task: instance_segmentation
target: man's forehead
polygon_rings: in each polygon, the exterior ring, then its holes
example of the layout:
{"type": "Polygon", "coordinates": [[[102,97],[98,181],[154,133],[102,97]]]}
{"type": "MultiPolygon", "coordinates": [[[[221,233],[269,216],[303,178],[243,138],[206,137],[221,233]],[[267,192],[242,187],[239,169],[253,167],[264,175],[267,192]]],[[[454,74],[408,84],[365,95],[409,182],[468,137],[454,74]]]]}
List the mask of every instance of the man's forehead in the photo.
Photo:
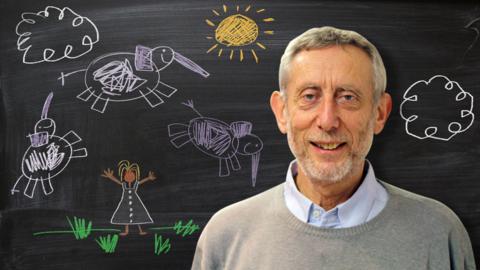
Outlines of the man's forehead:
{"type": "Polygon", "coordinates": [[[361,87],[365,88],[365,83],[370,82],[373,88],[373,67],[371,59],[363,50],[352,45],[335,46],[337,45],[323,48],[310,49],[301,51],[293,58],[288,72],[289,82],[295,81],[295,88],[300,87],[320,87],[323,80],[336,79],[335,83],[337,87],[341,87],[345,89],[355,89],[361,87]]]}
{"type": "Polygon", "coordinates": [[[336,45],[331,45],[323,47],[313,48],[305,48],[300,50],[294,55],[292,59],[292,63],[305,61],[310,60],[313,55],[321,58],[334,60],[338,58],[352,58],[360,60],[364,60],[371,64],[372,64],[371,58],[367,52],[357,46],[349,44],[340,44],[336,45]]]}

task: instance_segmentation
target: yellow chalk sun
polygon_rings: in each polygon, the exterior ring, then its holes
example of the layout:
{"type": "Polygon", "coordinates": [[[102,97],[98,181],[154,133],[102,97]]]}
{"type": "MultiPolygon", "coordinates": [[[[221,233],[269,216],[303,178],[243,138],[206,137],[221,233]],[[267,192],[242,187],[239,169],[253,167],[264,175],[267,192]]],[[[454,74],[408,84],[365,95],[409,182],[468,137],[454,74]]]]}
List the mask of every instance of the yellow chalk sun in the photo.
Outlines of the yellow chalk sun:
{"type": "MultiPolygon", "coordinates": [[[[260,35],[274,35],[274,30],[266,30],[260,31],[259,25],[252,17],[258,17],[261,13],[265,12],[265,9],[259,9],[255,11],[250,11],[252,9],[251,5],[247,6],[245,9],[241,10],[239,5],[229,11],[227,6],[223,4],[223,11],[212,10],[214,17],[212,20],[208,19],[205,20],[208,25],[215,28],[213,36],[207,36],[207,39],[211,40],[215,39],[216,43],[210,47],[207,51],[208,54],[218,48],[218,57],[221,57],[224,50],[230,50],[229,59],[232,60],[235,54],[235,49],[238,49],[239,60],[244,61],[244,54],[250,52],[256,63],[258,63],[259,59],[255,50],[258,47],[266,51],[266,46],[258,41],[260,35]]],[[[264,25],[274,21],[274,18],[263,18],[259,20],[264,25]]]]}

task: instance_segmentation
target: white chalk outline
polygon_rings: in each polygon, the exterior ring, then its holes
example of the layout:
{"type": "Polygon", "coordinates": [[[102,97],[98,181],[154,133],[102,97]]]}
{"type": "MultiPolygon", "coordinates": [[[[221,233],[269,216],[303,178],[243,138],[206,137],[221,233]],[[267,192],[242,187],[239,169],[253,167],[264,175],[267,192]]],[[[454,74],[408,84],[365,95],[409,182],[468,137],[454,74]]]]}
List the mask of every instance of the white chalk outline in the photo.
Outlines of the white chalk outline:
{"type": "MultiPolygon", "coordinates": [[[[160,72],[169,66],[174,60],[181,65],[205,78],[211,75],[198,65],[189,59],[176,52],[172,48],[165,46],[159,46],[149,50],[153,53],[147,54],[150,58],[157,49],[161,53],[156,64],[151,58],[148,62],[152,67],[152,70],[146,69],[142,69],[138,70],[138,66],[135,67],[139,73],[135,74],[138,79],[146,80],[128,93],[139,92],[136,96],[127,98],[117,95],[109,94],[99,89],[93,89],[93,86],[89,85],[89,80],[93,80],[89,76],[90,70],[92,70],[97,62],[109,57],[115,59],[107,63],[99,68],[95,67],[95,72],[116,61],[126,61],[131,62],[126,57],[138,57],[138,55],[130,52],[115,52],[103,55],[93,60],[86,69],[77,70],[69,73],[62,73],[58,79],[62,81],[62,86],[64,85],[66,77],[79,72],[85,72],[84,81],[86,89],[76,96],[77,98],[86,102],[95,97],[90,109],[102,113],[104,113],[109,102],[126,102],[142,98],[153,108],[164,103],[162,97],[170,98],[178,89],[165,83],[160,80],[160,72]],[[154,77],[156,77],[155,82],[149,82],[148,78],[141,78],[141,73],[146,73],[150,74],[155,73],[154,77]]],[[[137,58],[133,63],[138,63],[137,58]]],[[[143,46],[141,48],[148,48],[143,46]]]]}
{"type": "Polygon", "coordinates": [[[260,153],[263,148],[263,141],[257,136],[251,133],[253,123],[245,121],[239,121],[228,124],[218,119],[202,116],[194,107],[193,101],[189,100],[188,102],[182,104],[194,110],[199,116],[190,120],[188,125],[180,123],[173,123],[168,125],[168,130],[171,144],[178,149],[190,142],[203,153],[219,160],[219,177],[225,177],[230,175],[230,167],[235,171],[240,170],[241,166],[236,154],[252,157],[252,165],[251,169],[252,181],[252,186],[255,187],[260,157],[260,153]],[[258,144],[254,146],[255,151],[251,153],[246,149],[252,144],[249,139],[258,144]]]}
{"type": "Polygon", "coordinates": [[[99,41],[100,37],[97,26],[88,18],[78,14],[68,7],[64,7],[63,9],[53,6],[47,6],[45,9],[36,13],[30,12],[23,12],[21,15],[22,19],[16,26],[15,31],[18,36],[17,45],[17,49],[24,52],[23,55],[23,60],[22,60],[24,64],[35,64],[43,62],[56,62],[61,60],[65,58],[71,59],[75,59],[80,57],[88,53],[93,49],[93,45],[99,41]],[[89,35],[84,35],[81,40],[83,45],[86,45],[90,47],[84,52],[76,56],[69,56],[73,49],[72,45],[66,45],[63,56],[52,60],[52,58],[56,51],[51,48],[45,48],[43,51],[43,60],[35,61],[30,61],[26,60],[27,55],[30,49],[33,45],[27,47],[22,49],[21,46],[30,39],[31,32],[19,33],[19,26],[23,23],[34,24],[36,21],[24,17],[27,15],[41,16],[45,18],[49,16],[49,12],[47,10],[50,8],[55,9],[59,11],[58,20],[62,20],[64,16],[65,10],[67,10],[77,16],[72,21],[72,26],[75,27],[82,24],[84,20],[88,21],[95,31],[96,35],[96,39],[94,42],[89,35]],[[48,51],[51,55],[46,55],[48,51]],[[76,22],[78,20],[81,22],[76,22]]]}
{"type": "Polygon", "coordinates": [[[463,88],[455,81],[450,80],[449,78],[443,75],[436,75],[432,77],[427,81],[420,80],[411,85],[406,91],[403,96],[403,100],[400,106],[400,113],[401,117],[405,120],[405,129],[408,134],[416,138],[421,140],[429,138],[435,139],[443,141],[448,141],[457,134],[466,131],[473,124],[475,115],[473,113],[473,96],[468,92],[463,90],[463,88]],[[432,126],[427,127],[424,131],[425,136],[420,136],[409,131],[409,124],[419,118],[419,116],[415,114],[411,115],[407,118],[403,113],[403,107],[406,102],[418,102],[418,95],[413,95],[409,96],[408,94],[410,90],[420,83],[429,84],[435,79],[442,78],[448,81],[445,85],[445,90],[449,91],[452,90],[454,85],[456,85],[460,91],[455,97],[455,101],[459,101],[463,100],[469,96],[471,101],[469,110],[461,110],[460,115],[461,119],[471,115],[472,116],[472,120],[468,126],[461,130],[462,125],[457,122],[451,122],[448,126],[448,131],[452,133],[448,138],[444,138],[436,136],[433,136],[438,132],[438,127],[432,126]],[[457,130],[454,130],[454,127],[457,127],[457,130]]]}
{"type": "Polygon", "coordinates": [[[43,191],[45,195],[49,195],[54,191],[51,180],[62,172],[68,165],[72,158],[78,158],[87,157],[88,153],[86,148],[74,148],[74,145],[82,141],[82,139],[72,130],[71,130],[61,137],[54,135],[55,131],[55,123],[52,119],[47,117],[48,108],[54,93],[50,93],[45,103],[41,119],[35,123],[35,133],[30,135],[31,141],[31,145],[27,149],[22,158],[22,164],[21,168],[22,174],[16,181],[11,190],[11,195],[13,195],[17,192],[21,192],[16,188],[22,178],[26,178],[28,182],[24,190],[23,194],[29,198],[33,198],[37,184],[41,182],[43,191]],[[31,156],[35,148],[48,144],[50,145],[54,143],[61,147],[63,155],[67,154],[69,156],[63,156],[59,164],[51,168],[48,165],[48,173],[44,179],[41,175],[40,178],[31,176],[37,171],[31,171],[27,163],[27,159],[31,156]],[[31,138],[37,135],[47,135],[47,140],[38,141],[31,138]],[[43,127],[38,124],[42,122],[48,122],[50,125],[43,127]],[[38,130],[41,128],[46,128],[51,129],[46,131],[38,130]],[[58,167],[65,159],[66,161],[61,168],[58,167]],[[47,186],[44,185],[46,181],[47,186]]]}

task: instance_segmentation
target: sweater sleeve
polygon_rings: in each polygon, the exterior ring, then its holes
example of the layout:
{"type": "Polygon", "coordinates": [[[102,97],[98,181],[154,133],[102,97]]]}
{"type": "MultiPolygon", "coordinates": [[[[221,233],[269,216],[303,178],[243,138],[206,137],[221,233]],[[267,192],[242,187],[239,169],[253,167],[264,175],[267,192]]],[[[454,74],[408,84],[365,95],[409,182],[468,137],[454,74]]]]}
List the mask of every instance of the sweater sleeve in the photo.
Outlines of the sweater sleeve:
{"type": "Polygon", "coordinates": [[[462,223],[458,219],[458,222],[451,232],[449,238],[449,245],[451,269],[454,270],[476,270],[475,260],[471,243],[470,239],[466,230],[462,223]]]}
{"type": "MultiPolygon", "coordinates": [[[[452,270],[476,270],[475,260],[472,247],[468,233],[459,218],[450,210],[446,211],[448,219],[444,221],[443,225],[450,224],[449,226],[445,226],[445,231],[441,230],[439,231],[437,241],[432,242],[430,249],[429,264],[429,269],[435,270],[439,269],[452,270]]],[[[443,226],[439,224],[439,228],[443,226]]]]}
{"type": "Polygon", "coordinates": [[[200,236],[197,244],[191,270],[210,270],[223,269],[224,254],[225,244],[226,241],[222,240],[222,227],[217,217],[218,213],[212,217],[205,227],[200,236]]]}
{"type": "Polygon", "coordinates": [[[207,229],[205,228],[200,237],[197,244],[191,270],[202,270],[217,269],[219,264],[215,261],[214,251],[212,250],[212,246],[209,242],[207,229]]]}

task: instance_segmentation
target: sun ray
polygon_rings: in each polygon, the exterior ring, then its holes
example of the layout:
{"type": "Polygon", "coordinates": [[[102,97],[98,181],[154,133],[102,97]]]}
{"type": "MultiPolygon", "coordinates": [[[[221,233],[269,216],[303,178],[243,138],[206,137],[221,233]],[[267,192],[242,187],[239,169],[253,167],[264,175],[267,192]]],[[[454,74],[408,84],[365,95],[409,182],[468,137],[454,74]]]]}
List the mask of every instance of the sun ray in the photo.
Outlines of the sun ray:
{"type": "Polygon", "coordinates": [[[247,12],[251,9],[251,5],[250,5],[246,7],[245,12],[247,12]]]}
{"type": "Polygon", "coordinates": [[[228,6],[224,5],[223,6],[224,13],[227,13],[228,8],[226,7],[228,6]]]}
{"type": "Polygon", "coordinates": [[[251,52],[255,59],[255,61],[258,65],[258,58],[254,50],[252,49],[251,48],[251,52]]]}
{"type": "Polygon", "coordinates": [[[205,20],[207,24],[213,27],[217,26],[212,22],[209,20],[207,19],[205,20]]]}
{"type": "Polygon", "coordinates": [[[276,19],[272,18],[266,18],[262,20],[265,22],[272,22],[276,19]]]}
{"type": "Polygon", "coordinates": [[[215,49],[218,45],[219,44],[215,44],[206,52],[208,53],[215,49]]]}
{"type": "Polygon", "coordinates": [[[266,48],[264,45],[259,42],[256,42],[257,45],[261,48],[265,50],[266,48]]]}
{"type": "Polygon", "coordinates": [[[212,11],[216,16],[220,16],[220,15],[216,10],[212,9],[212,11]]]}
{"type": "Polygon", "coordinates": [[[219,58],[222,54],[223,49],[221,47],[218,54],[218,56],[219,58]]]}
{"type": "Polygon", "coordinates": [[[240,61],[243,61],[243,57],[244,59],[243,55],[243,51],[244,50],[240,49],[240,61]]]}
{"type": "Polygon", "coordinates": [[[263,32],[266,34],[271,35],[275,34],[274,33],[274,31],[272,30],[268,30],[263,32]]]}
{"type": "Polygon", "coordinates": [[[261,13],[265,11],[265,9],[260,9],[256,11],[258,12],[256,13],[261,13]]]}
{"type": "Polygon", "coordinates": [[[234,51],[233,48],[230,53],[230,60],[232,60],[234,51]]]}

